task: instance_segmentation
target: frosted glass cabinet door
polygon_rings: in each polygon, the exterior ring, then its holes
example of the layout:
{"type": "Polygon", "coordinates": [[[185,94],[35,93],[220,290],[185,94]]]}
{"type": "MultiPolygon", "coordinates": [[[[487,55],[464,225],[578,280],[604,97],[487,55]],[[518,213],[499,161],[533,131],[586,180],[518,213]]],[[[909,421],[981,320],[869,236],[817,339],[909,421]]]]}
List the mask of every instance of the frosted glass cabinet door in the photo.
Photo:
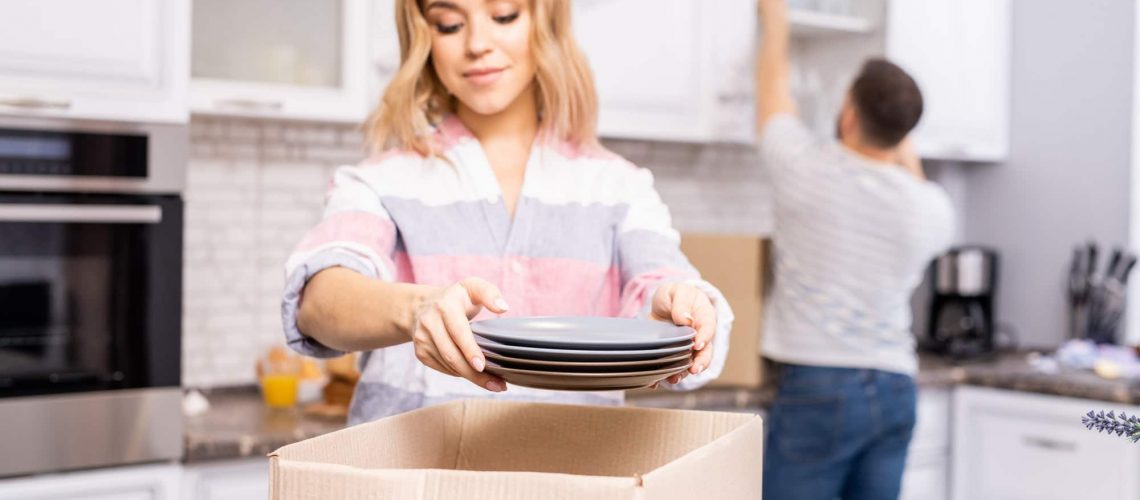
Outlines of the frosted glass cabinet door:
{"type": "Polygon", "coordinates": [[[187,63],[189,52],[189,0],[4,0],[0,5],[0,115],[40,116],[85,119],[161,122],[185,122],[187,118],[187,63]]]}
{"type": "Polygon", "coordinates": [[[192,106],[195,113],[355,122],[367,115],[368,63],[370,2],[366,0],[193,0],[193,15],[191,75],[193,79],[192,106]]]}
{"type": "Polygon", "coordinates": [[[574,5],[574,26],[577,39],[587,57],[594,74],[599,98],[599,132],[604,137],[691,141],[735,140],[723,134],[726,129],[734,131],[718,108],[744,102],[742,113],[750,113],[748,87],[738,82],[740,74],[749,75],[750,59],[755,12],[755,2],[732,0],[705,2],[689,0],[575,0],[574,5]]]}
{"type": "Polygon", "coordinates": [[[925,101],[924,116],[915,132],[915,144],[920,155],[929,158],[971,161],[999,161],[1007,157],[1009,136],[1011,3],[1007,0],[894,0],[888,3],[886,55],[913,75],[923,90],[925,101]]]}

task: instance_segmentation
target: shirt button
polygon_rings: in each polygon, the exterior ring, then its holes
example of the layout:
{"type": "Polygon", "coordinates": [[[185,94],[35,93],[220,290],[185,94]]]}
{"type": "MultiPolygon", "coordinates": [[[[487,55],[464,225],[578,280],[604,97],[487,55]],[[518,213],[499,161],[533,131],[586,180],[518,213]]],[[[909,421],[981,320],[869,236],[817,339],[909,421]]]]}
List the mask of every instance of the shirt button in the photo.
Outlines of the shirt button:
{"type": "Polygon", "coordinates": [[[514,260],[511,264],[511,270],[515,273],[522,273],[523,269],[523,265],[519,262],[514,260]]]}

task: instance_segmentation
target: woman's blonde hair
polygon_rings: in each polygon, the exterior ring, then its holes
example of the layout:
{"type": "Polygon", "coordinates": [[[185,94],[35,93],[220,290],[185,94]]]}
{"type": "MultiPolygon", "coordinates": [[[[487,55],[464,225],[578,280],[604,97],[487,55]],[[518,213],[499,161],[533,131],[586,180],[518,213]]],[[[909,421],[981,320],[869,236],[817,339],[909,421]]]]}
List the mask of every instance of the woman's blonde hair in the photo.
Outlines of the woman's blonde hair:
{"type": "MultiPolygon", "coordinates": [[[[396,21],[400,45],[401,65],[384,92],[381,102],[368,118],[366,125],[368,142],[375,151],[397,148],[414,151],[425,156],[437,154],[426,134],[446,113],[454,111],[454,103],[431,63],[431,27],[421,11],[420,0],[396,0],[396,21]]],[[[542,132],[579,147],[596,143],[597,99],[591,71],[573,36],[570,19],[571,15],[570,0],[530,0],[532,8],[531,48],[536,61],[537,96],[542,132]]]]}

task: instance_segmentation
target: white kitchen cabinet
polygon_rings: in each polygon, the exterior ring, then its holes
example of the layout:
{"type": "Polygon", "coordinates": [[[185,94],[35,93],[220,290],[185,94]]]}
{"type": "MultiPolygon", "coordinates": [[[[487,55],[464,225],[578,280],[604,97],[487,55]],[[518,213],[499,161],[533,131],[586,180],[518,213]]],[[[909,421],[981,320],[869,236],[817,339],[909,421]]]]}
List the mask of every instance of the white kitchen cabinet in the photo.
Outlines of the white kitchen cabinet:
{"type": "Polygon", "coordinates": [[[1081,416],[1091,410],[1111,409],[1137,412],[1140,407],[1131,407],[1105,402],[964,386],[955,393],[952,495],[956,500],[1057,499],[1096,498],[1106,500],[1140,499],[1140,446],[1132,444],[1123,438],[1089,431],[1081,423],[1081,416]]]}
{"type": "Polygon", "coordinates": [[[174,464],[164,464],[127,467],[118,467],[103,470],[49,474],[25,478],[0,480],[0,500],[174,500],[178,499],[181,476],[181,466],[174,464]]]}
{"type": "Polygon", "coordinates": [[[752,140],[752,73],[755,39],[756,9],[754,0],[720,0],[716,6],[690,0],[578,0],[573,3],[575,33],[593,71],[599,99],[599,133],[602,137],[695,142],[747,142],[752,140]]]}
{"type": "Polygon", "coordinates": [[[1011,0],[893,0],[888,3],[886,22],[886,54],[889,59],[904,68],[916,79],[924,94],[924,115],[914,133],[915,150],[925,158],[989,162],[1001,161],[1008,156],[1010,111],[1011,0]]]}
{"type": "MultiPolygon", "coordinates": [[[[362,122],[376,101],[374,73],[378,66],[368,53],[377,46],[376,33],[387,33],[394,40],[395,28],[391,18],[392,1],[348,0],[193,0],[191,109],[198,114],[354,123],[362,122]],[[385,16],[385,22],[373,22],[375,16],[385,16]]],[[[397,51],[385,53],[398,58],[397,51]]]]}
{"type": "Polygon", "coordinates": [[[907,464],[904,473],[900,498],[904,500],[945,500],[949,494],[949,471],[951,451],[950,432],[952,393],[949,387],[919,388],[918,395],[916,424],[908,452],[907,464]]]}
{"type": "Polygon", "coordinates": [[[184,123],[188,118],[187,103],[189,40],[189,0],[6,0],[0,6],[0,95],[0,115],[40,116],[58,118],[184,123]]]}
{"type": "Polygon", "coordinates": [[[183,476],[182,500],[240,500],[260,498],[269,498],[269,463],[267,458],[259,457],[254,459],[237,460],[188,465],[184,467],[183,476]]]}

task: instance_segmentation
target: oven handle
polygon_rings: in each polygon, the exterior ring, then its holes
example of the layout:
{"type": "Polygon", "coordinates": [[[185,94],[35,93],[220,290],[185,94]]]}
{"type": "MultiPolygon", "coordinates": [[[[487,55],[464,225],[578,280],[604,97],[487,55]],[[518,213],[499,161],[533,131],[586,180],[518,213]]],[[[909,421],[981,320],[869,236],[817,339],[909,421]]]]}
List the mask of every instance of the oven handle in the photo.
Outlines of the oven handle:
{"type": "Polygon", "coordinates": [[[0,204],[0,222],[46,222],[69,223],[156,224],[162,222],[162,210],[160,206],[146,205],[87,205],[65,204],[0,204]]]}

